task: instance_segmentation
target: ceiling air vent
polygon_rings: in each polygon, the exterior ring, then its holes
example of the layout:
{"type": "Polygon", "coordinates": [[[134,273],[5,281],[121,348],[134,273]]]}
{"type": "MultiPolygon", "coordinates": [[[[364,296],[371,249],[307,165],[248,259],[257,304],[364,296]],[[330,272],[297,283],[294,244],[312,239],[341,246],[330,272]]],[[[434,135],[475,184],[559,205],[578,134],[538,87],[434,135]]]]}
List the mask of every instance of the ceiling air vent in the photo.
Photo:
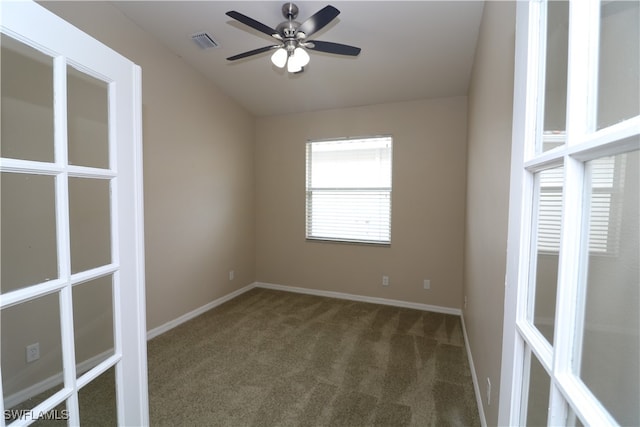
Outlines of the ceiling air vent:
{"type": "Polygon", "coordinates": [[[208,33],[204,32],[198,32],[191,36],[192,40],[201,48],[203,49],[216,48],[220,46],[208,33]]]}

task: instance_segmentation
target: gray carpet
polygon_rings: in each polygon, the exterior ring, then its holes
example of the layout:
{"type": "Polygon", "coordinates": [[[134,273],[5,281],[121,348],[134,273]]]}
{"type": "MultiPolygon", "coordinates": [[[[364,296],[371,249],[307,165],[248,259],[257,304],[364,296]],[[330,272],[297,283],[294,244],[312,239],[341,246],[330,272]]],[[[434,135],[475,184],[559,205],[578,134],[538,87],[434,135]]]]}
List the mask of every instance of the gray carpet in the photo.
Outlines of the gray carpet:
{"type": "MultiPolygon", "coordinates": [[[[459,317],[416,310],[290,293],[256,288],[148,342],[150,421],[155,426],[195,425],[220,426],[417,426],[480,425],[459,317]]],[[[90,407],[101,401],[99,412],[106,407],[113,407],[99,381],[111,385],[105,389],[113,390],[113,377],[106,375],[84,393],[87,404],[81,410],[89,425],[112,425],[114,419],[104,413],[95,418],[90,416],[90,407]]]]}
{"type": "Polygon", "coordinates": [[[260,289],[255,289],[149,342],[149,383],[152,423],[156,425],[174,425],[178,423],[217,425],[349,425],[417,425],[479,425],[479,420],[459,317],[416,310],[260,289]]]}

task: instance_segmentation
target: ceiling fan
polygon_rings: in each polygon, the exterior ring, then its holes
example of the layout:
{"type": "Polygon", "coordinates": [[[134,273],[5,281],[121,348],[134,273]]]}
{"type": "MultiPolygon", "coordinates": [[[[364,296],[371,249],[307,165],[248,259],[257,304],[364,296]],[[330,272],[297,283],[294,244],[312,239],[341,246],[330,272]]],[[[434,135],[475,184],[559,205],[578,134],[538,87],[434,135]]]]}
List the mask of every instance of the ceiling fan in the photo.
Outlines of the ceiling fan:
{"type": "Polygon", "coordinates": [[[289,2],[282,5],[282,14],[287,19],[274,29],[237,11],[228,11],[226,15],[256,30],[272,37],[279,43],[249,51],[227,58],[230,62],[276,49],[271,58],[272,63],[282,69],[286,65],[289,73],[298,73],[304,71],[304,67],[309,63],[310,59],[307,49],[334,54],[350,56],[356,56],[361,52],[360,48],[343,44],[308,39],[315,33],[323,28],[336,18],[340,12],[337,8],[329,5],[317,12],[301,24],[295,21],[298,14],[298,7],[293,3],[289,2]]]}

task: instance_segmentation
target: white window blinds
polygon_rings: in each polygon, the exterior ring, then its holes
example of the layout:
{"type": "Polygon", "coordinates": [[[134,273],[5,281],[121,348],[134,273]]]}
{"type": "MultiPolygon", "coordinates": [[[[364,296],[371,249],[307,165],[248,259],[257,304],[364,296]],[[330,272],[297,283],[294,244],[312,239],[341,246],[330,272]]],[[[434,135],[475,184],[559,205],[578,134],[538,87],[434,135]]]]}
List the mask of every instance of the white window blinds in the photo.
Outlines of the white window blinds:
{"type": "Polygon", "coordinates": [[[388,136],[378,137],[324,141],[308,141],[306,147],[306,239],[327,240],[365,243],[390,244],[391,236],[391,214],[392,138],[388,136]]]}
{"type": "MultiPolygon", "coordinates": [[[[620,189],[624,186],[624,163],[620,161],[617,165],[614,157],[605,157],[587,163],[587,176],[591,181],[589,228],[589,249],[591,253],[610,254],[615,254],[618,249],[620,229],[621,213],[620,207],[621,199],[620,189]]],[[[543,251],[558,252],[560,245],[560,228],[562,217],[563,170],[558,168],[548,170],[540,176],[540,200],[538,225],[538,249],[543,251]]],[[[623,161],[625,156],[620,156],[623,161]]]]}

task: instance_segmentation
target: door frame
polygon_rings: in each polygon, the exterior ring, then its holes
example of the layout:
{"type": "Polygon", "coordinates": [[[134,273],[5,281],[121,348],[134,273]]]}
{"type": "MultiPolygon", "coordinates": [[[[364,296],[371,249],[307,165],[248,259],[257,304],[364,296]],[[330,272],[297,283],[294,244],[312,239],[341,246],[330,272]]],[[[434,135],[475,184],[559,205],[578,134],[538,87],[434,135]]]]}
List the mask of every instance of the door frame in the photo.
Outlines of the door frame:
{"type": "MultiPolygon", "coordinates": [[[[59,255],[59,279],[6,293],[0,297],[0,307],[5,308],[54,292],[59,292],[63,357],[64,389],[33,409],[48,411],[62,401],[68,401],[75,410],[69,411],[69,422],[73,425],[80,423],[77,411],[77,394],[79,389],[111,367],[115,365],[118,421],[121,425],[149,425],[148,404],[144,252],[144,238],[141,68],[119,54],[33,1],[15,2],[0,2],[0,28],[3,33],[54,58],[54,72],[64,73],[67,63],[109,82],[110,115],[110,170],[95,170],[85,167],[87,176],[95,177],[103,174],[112,180],[112,245],[116,246],[117,258],[112,263],[113,276],[114,336],[114,354],[78,379],[76,375],[73,329],[72,283],[70,270],[62,264],[69,260],[59,255]]],[[[0,159],[0,169],[4,172],[27,172],[31,166],[34,172],[55,175],[58,179],[81,175],[85,172],[82,167],[72,167],[67,164],[66,153],[66,92],[66,82],[63,77],[54,79],[54,90],[56,94],[55,126],[56,156],[54,163],[47,164],[11,159],[0,159]]],[[[63,234],[57,248],[68,245],[68,224],[57,216],[57,234],[63,234]]],[[[69,202],[65,183],[62,187],[56,186],[56,205],[69,202]]],[[[0,420],[0,427],[5,425],[4,415],[0,420]]],[[[0,407],[4,414],[4,400],[0,407]]]]}
{"type": "Polygon", "coordinates": [[[510,196],[504,312],[502,363],[498,425],[518,425],[522,423],[521,408],[528,375],[523,375],[528,357],[537,357],[549,374],[551,382],[548,418],[549,425],[564,425],[571,411],[585,422],[595,425],[618,425],[614,419],[574,372],[571,363],[577,331],[582,331],[581,314],[584,310],[585,280],[579,261],[585,252],[581,249],[580,237],[585,231],[584,199],[585,163],[594,159],[640,149],[640,143],[628,138],[640,135],[640,115],[598,130],[595,125],[595,109],[600,19],[600,2],[596,0],[570,0],[569,52],[568,61],[566,140],[565,146],[541,153],[535,153],[536,139],[540,137],[537,118],[541,113],[541,92],[544,88],[544,70],[546,35],[546,2],[542,0],[517,2],[513,118],[510,196]],[[563,163],[565,169],[560,258],[555,316],[556,333],[553,344],[549,345],[527,318],[527,302],[530,264],[534,212],[535,172],[563,163]]]}

